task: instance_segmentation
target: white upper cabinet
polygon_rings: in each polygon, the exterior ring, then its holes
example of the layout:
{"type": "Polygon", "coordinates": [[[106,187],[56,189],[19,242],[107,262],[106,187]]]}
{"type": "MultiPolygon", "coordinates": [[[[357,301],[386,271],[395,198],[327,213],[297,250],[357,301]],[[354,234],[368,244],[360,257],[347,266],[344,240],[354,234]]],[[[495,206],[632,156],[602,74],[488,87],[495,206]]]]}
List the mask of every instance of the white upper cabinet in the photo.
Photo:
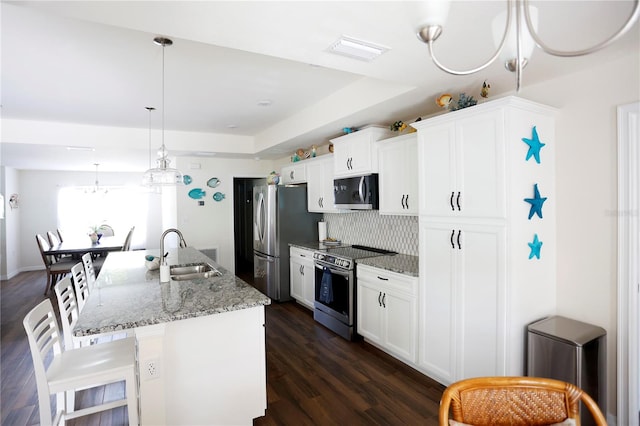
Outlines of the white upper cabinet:
{"type": "Polygon", "coordinates": [[[428,120],[420,122],[418,142],[423,148],[423,154],[420,159],[424,182],[437,182],[437,185],[426,185],[421,194],[420,207],[420,214],[445,217],[470,217],[505,218],[505,161],[504,113],[500,111],[490,111],[473,114],[470,108],[471,113],[456,120],[439,120],[431,125],[428,120]]]}
{"type": "Polygon", "coordinates": [[[334,165],[334,160],[332,155],[326,155],[309,160],[306,160],[307,172],[307,209],[309,212],[324,213],[334,213],[344,211],[334,208],[334,182],[333,184],[334,175],[333,171],[334,165]]]}
{"type": "Polygon", "coordinates": [[[281,178],[282,184],[294,184],[303,183],[307,182],[306,171],[306,167],[305,163],[301,162],[297,162],[290,165],[282,167],[281,172],[281,178]]]}
{"type": "Polygon", "coordinates": [[[417,216],[419,203],[418,176],[417,133],[411,133],[378,142],[379,166],[379,213],[390,215],[408,215],[417,216]]]}
{"type": "Polygon", "coordinates": [[[354,176],[364,175],[378,172],[378,155],[376,141],[392,136],[392,132],[389,129],[381,127],[369,127],[331,140],[334,146],[334,174],[336,178],[354,176]]]}

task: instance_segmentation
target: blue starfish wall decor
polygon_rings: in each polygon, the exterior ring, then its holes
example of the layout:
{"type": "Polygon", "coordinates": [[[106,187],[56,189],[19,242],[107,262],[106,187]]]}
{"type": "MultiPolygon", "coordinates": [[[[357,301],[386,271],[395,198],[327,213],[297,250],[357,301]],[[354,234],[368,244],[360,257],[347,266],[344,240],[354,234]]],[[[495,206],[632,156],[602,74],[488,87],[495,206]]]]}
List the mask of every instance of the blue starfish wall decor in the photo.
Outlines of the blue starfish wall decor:
{"type": "Polygon", "coordinates": [[[534,214],[537,214],[539,218],[543,218],[542,212],[542,208],[543,204],[547,199],[547,197],[541,197],[538,189],[538,185],[534,183],[534,198],[526,198],[523,200],[531,204],[530,211],[528,217],[529,221],[532,218],[534,214]]]}
{"type": "Polygon", "coordinates": [[[527,161],[533,156],[536,162],[540,165],[540,149],[547,144],[540,142],[536,127],[537,126],[533,126],[532,133],[532,138],[530,139],[526,138],[522,138],[522,141],[529,145],[529,149],[527,153],[525,161],[527,161]]]}
{"type": "Polygon", "coordinates": [[[540,255],[541,247],[543,243],[541,241],[540,242],[537,234],[534,234],[533,242],[527,243],[531,250],[528,258],[531,259],[535,256],[538,259],[540,259],[540,255]]]}

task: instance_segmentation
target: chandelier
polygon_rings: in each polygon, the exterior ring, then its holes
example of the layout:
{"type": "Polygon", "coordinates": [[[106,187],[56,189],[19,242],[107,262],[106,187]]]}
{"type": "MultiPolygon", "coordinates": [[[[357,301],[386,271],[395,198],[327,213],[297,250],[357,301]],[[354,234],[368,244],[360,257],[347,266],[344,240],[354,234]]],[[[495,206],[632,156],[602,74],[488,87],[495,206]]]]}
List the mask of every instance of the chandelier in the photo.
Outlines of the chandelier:
{"type": "MultiPolygon", "coordinates": [[[[155,37],[154,42],[162,47],[162,137],[162,144],[157,152],[156,167],[148,169],[143,176],[143,185],[148,186],[161,186],[178,185],[183,182],[182,174],[176,169],[170,167],[170,162],[164,140],[164,133],[165,110],[164,106],[165,92],[165,47],[173,44],[171,39],[160,37],[155,37]]],[[[147,108],[150,113],[152,109],[147,108]]]]}
{"type": "Polygon", "coordinates": [[[99,163],[94,163],[95,169],[95,179],[94,186],[84,192],[101,195],[107,194],[108,190],[108,189],[104,188],[100,188],[99,184],[98,175],[98,171],[99,163]]]}
{"type": "Polygon", "coordinates": [[[529,5],[529,0],[507,0],[507,10],[493,19],[493,34],[498,48],[492,57],[483,64],[475,68],[461,71],[446,67],[435,56],[433,44],[441,34],[447,17],[450,4],[450,0],[427,0],[420,3],[420,21],[416,29],[418,38],[428,45],[430,55],[435,65],[442,70],[453,75],[467,75],[475,73],[484,69],[490,65],[499,57],[503,58],[506,69],[516,74],[516,90],[520,91],[522,72],[532,54],[534,47],[538,47],[548,54],[561,57],[576,57],[593,53],[609,45],[623,36],[636,22],[640,13],[639,0],[634,0],[634,7],[632,13],[622,27],[614,34],[600,43],[589,48],[576,51],[560,51],[549,47],[540,38],[537,33],[537,9],[529,5]],[[503,31],[500,24],[503,20],[506,13],[506,24],[503,31]]]}

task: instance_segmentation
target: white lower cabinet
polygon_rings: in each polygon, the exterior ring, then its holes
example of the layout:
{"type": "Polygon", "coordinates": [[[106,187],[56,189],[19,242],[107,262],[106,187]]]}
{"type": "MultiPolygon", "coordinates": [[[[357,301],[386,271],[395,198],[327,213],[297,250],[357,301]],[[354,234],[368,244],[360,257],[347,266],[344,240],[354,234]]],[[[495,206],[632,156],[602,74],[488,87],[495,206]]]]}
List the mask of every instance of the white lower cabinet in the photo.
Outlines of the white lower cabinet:
{"type": "Polygon", "coordinates": [[[290,292],[291,296],[303,305],[311,309],[314,307],[314,284],[315,278],[314,270],[313,251],[303,249],[296,247],[290,247],[290,292]]]}
{"type": "Polygon", "coordinates": [[[357,265],[357,321],[358,333],[364,337],[367,341],[379,347],[386,352],[404,361],[415,364],[417,359],[418,333],[418,299],[417,295],[418,279],[413,277],[365,265],[357,265]]]}

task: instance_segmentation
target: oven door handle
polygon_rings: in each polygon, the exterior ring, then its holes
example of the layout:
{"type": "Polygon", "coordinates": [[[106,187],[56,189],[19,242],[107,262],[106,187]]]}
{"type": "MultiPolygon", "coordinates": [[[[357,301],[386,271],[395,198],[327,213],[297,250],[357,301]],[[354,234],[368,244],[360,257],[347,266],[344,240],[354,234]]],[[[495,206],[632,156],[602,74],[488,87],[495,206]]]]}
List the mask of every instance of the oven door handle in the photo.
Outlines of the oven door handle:
{"type": "Polygon", "coordinates": [[[324,265],[319,263],[314,263],[316,269],[324,270],[325,267],[329,268],[330,272],[333,274],[339,275],[345,277],[349,278],[349,271],[347,270],[335,269],[328,265],[324,265]]]}

